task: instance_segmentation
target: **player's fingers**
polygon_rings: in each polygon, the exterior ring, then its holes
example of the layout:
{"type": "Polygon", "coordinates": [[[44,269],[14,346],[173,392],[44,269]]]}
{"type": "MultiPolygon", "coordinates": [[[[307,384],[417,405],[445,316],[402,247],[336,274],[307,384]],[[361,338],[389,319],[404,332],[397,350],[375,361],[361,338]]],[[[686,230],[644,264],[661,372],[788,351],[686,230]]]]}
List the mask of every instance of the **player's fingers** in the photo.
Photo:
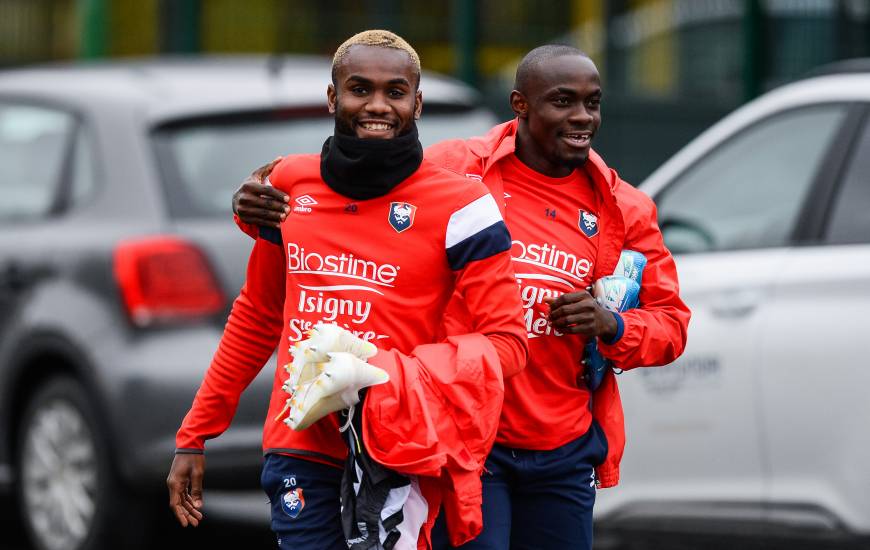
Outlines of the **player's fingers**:
{"type": "Polygon", "coordinates": [[[561,327],[557,327],[559,331],[567,334],[571,334],[580,335],[588,337],[592,336],[592,331],[589,325],[583,324],[577,324],[569,326],[561,327]]]}
{"type": "Polygon", "coordinates": [[[255,203],[260,199],[261,191],[265,189],[265,187],[258,183],[247,180],[245,180],[236,192],[237,198],[237,202],[239,206],[255,203]]]}
{"type": "Polygon", "coordinates": [[[281,160],[283,160],[283,157],[279,156],[274,159],[268,163],[261,167],[261,171],[268,175],[281,160]]]}
{"type": "Polygon", "coordinates": [[[183,501],[183,505],[188,515],[197,520],[201,520],[203,516],[203,512],[200,509],[202,505],[201,500],[198,506],[196,499],[191,494],[186,494],[183,501]]]}
{"type": "MultiPolygon", "coordinates": [[[[568,327],[575,328],[584,334],[594,326],[594,318],[585,312],[580,314],[574,314],[565,316],[552,321],[552,325],[559,327],[568,327]]],[[[575,330],[571,333],[577,333],[575,330]]]]}
{"type": "Polygon", "coordinates": [[[287,217],[284,212],[277,210],[268,210],[250,206],[240,206],[235,210],[239,217],[246,223],[257,225],[277,226],[287,217]]]}
{"type": "Polygon", "coordinates": [[[167,486],[169,494],[169,505],[171,508],[181,504],[183,491],[186,484],[186,479],[184,482],[171,475],[167,479],[167,486]]]}
{"type": "Polygon", "coordinates": [[[589,314],[594,311],[594,305],[591,300],[584,300],[582,301],[563,305],[550,311],[549,318],[551,322],[573,315],[580,315],[589,314]]]}
{"type": "Polygon", "coordinates": [[[270,227],[272,227],[278,229],[281,227],[281,221],[283,220],[274,221],[266,219],[264,219],[259,225],[270,227]]]}
{"type": "Polygon", "coordinates": [[[254,218],[265,218],[274,221],[279,221],[286,217],[286,213],[280,204],[274,201],[268,201],[262,200],[258,203],[249,205],[239,206],[238,213],[243,219],[254,218]],[[264,208],[262,205],[267,202],[273,206],[264,208]]]}
{"type": "Polygon", "coordinates": [[[169,481],[170,489],[170,507],[178,522],[184,527],[191,525],[195,527],[202,518],[202,514],[195,505],[195,499],[187,491],[186,482],[174,479],[169,481]]]}
{"type": "Polygon", "coordinates": [[[279,225],[286,218],[286,214],[282,212],[273,210],[266,210],[260,209],[255,212],[256,217],[269,224],[270,225],[279,225]]]}
{"type": "Polygon", "coordinates": [[[185,519],[191,526],[196,527],[202,519],[203,515],[201,511],[198,510],[193,499],[190,495],[187,495],[183,502],[183,512],[185,519]]]}
{"type": "Polygon", "coordinates": [[[202,502],[203,498],[202,490],[203,488],[203,479],[204,473],[202,469],[198,468],[194,468],[191,475],[190,496],[196,508],[201,508],[203,504],[202,502]]]}
{"type": "Polygon", "coordinates": [[[187,527],[189,523],[187,517],[188,519],[188,514],[183,505],[177,505],[172,507],[173,513],[179,523],[183,527],[187,527]]]}
{"type": "Polygon", "coordinates": [[[262,196],[280,203],[285,203],[289,200],[289,196],[282,191],[272,186],[265,186],[258,182],[247,179],[242,184],[239,189],[240,195],[240,202],[248,203],[257,202],[262,196]]]}
{"type": "Polygon", "coordinates": [[[197,500],[193,495],[189,493],[185,495],[185,503],[193,507],[192,511],[196,513],[194,515],[200,518],[202,517],[201,507],[203,503],[201,499],[197,500]]]}
{"type": "Polygon", "coordinates": [[[238,190],[245,195],[247,201],[265,194],[267,195],[277,193],[282,193],[276,189],[265,186],[257,180],[252,177],[248,177],[243,181],[238,190]]]}
{"type": "Polygon", "coordinates": [[[280,213],[288,213],[290,208],[283,200],[277,200],[267,196],[260,196],[256,202],[256,206],[269,210],[273,210],[280,213]]]}
{"type": "Polygon", "coordinates": [[[270,162],[257,168],[251,173],[250,177],[260,184],[263,184],[263,180],[270,174],[271,170],[274,165],[270,162]]]}
{"type": "Polygon", "coordinates": [[[275,166],[282,160],[282,157],[278,157],[270,162],[256,169],[250,176],[254,178],[260,183],[262,183],[266,176],[270,175],[275,166]]]}
{"type": "Polygon", "coordinates": [[[584,291],[577,291],[560,295],[550,303],[551,310],[570,304],[578,302],[586,299],[590,296],[588,292],[584,291]]]}
{"type": "Polygon", "coordinates": [[[261,186],[259,189],[259,195],[264,196],[275,201],[280,203],[285,204],[289,201],[289,197],[287,194],[273,186],[261,186]]]}
{"type": "Polygon", "coordinates": [[[171,476],[167,480],[167,484],[169,491],[169,506],[179,523],[185,528],[188,524],[187,515],[183,504],[186,491],[186,480],[181,480],[171,476]]]}
{"type": "Polygon", "coordinates": [[[180,512],[183,516],[184,520],[183,526],[188,526],[197,527],[201,519],[201,513],[198,519],[193,513],[194,509],[190,508],[186,506],[182,506],[180,512]]]}
{"type": "Polygon", "coordinates": [[[562,294],[554,298],[550,297],[544,299],[544,302],[547,303],[551,311],[551,312],[560,307],[565,303],[562,294]]]}

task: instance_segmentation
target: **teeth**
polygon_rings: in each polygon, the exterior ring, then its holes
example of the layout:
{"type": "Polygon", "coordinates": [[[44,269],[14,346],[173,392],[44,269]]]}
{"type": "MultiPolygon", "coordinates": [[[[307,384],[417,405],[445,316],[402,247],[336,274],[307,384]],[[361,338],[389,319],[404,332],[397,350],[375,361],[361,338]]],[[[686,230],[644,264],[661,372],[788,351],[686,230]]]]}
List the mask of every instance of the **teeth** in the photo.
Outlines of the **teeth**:
{"type": "Polygon", "coordinates": [[[375,131],[382,131],[390,129],[390,124],[381,123],[363,123],[362,125],[365,129],[375,131]]]}

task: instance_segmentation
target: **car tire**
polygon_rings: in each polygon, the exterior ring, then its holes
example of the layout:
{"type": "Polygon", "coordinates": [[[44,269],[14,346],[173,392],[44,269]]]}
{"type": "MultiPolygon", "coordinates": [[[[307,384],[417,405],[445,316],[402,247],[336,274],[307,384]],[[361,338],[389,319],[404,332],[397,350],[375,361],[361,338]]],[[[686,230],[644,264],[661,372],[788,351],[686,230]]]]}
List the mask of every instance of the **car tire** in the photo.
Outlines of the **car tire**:
{"type": "Polygon", "coordinates": [[[148,517],[122,487],[112,465],[108,438],[90,397],[80,383],[68,376],[48,379],[30,398],[18,426],[16,499],[25,528],[36,550],[96,550],[104,548],[137,548],[145,544],[148,517]]]}

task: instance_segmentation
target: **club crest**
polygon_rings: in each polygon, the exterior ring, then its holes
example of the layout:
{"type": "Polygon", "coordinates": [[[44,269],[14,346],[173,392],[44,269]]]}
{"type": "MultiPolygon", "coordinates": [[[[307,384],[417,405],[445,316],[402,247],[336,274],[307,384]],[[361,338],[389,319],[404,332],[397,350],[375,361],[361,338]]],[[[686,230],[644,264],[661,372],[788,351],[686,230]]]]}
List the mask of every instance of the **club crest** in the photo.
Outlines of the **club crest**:
{"type": "Polygon", "coordinates": [[[286,492],[281,498],[281,502],[282,508],[287,515],[294,519],[300,514],[305,505],[305,501],[302,488],[295,488],[286,492]]]}
{"type": "Polygon", "coordinates": [[[392,202],[388,216],[388,220],[393,229],[400,233],[408,229],[413,225],[417,208],[416,206],[403,202],[392,202]]]}
{"type": "Polygon", "coordinates": [[[579,210],[578,227],[586,236],[590,238],[597,235],[599,228],[597,216],[584,210],[579,210]]]}

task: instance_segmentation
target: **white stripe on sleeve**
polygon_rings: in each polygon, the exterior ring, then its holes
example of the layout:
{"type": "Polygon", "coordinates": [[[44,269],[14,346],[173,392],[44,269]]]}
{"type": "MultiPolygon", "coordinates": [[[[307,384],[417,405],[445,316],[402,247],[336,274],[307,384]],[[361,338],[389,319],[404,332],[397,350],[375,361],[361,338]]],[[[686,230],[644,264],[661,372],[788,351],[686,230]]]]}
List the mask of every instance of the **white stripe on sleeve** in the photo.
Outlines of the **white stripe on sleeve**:
{"type": "Polygon", "coordinates": [[[491,194],[487,193],[453,213],[449,220],[446,235],[446,249],[451,247],[484,229],[502,220],[497,204],[491,194]]]}

